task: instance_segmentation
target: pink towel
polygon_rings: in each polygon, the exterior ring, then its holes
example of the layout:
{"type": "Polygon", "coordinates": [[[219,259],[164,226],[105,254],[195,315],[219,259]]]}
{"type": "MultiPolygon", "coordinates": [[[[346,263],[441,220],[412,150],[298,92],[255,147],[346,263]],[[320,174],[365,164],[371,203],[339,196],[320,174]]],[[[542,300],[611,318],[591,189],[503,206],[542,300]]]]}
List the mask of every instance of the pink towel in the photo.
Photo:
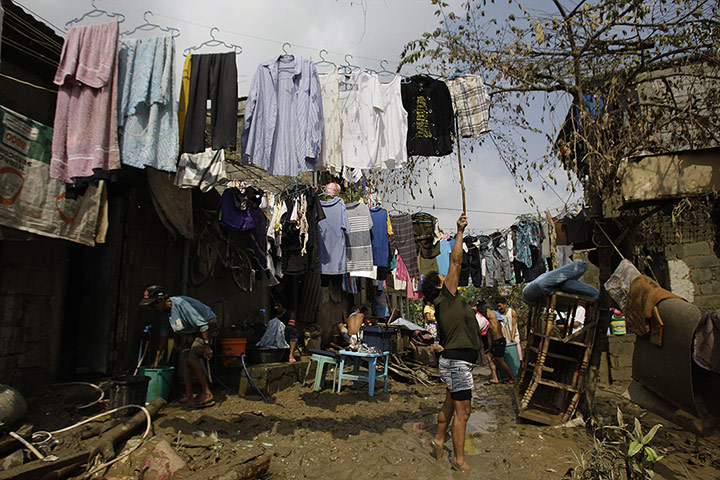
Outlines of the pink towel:
{"type": "Polygon", "coordinates": [[[117,132],[117,81],[118,23],[114,22],[69,28],[54,81],[59,86],[56,107],[50,169],[50,177],[72,184],[74,178],[94,176],[98,171],[121,169],[117,132]]]}

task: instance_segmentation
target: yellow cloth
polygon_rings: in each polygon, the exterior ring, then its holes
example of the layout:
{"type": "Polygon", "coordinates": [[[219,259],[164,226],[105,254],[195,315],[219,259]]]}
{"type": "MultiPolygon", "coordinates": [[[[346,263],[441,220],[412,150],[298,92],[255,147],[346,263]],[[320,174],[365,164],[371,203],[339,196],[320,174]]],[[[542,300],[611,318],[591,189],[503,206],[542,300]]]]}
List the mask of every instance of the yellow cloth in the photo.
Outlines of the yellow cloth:
{"type": "Polygon", "coordinates": [[[425,314],[430,313],[433,320],[435,319],[435,307],[432,305],[427,304],[424,306],[423,313],[423,317],[425,317],[425,314]]]}
{"type": "Polygon", "coordinates": [[[185,60],[183,72],[178,111],[179,144],[182,149],[184,126],[189,98],[189,94],[191,70],[191,59],[192,55],[188,55],[185,60]]]}
{"type": "Polygon", "coordinates": [[[392,236],[393,235],[392,224],[391,226],[390,216],[388,212],[387,215],[387,226],[388,236],[392,236]]]}

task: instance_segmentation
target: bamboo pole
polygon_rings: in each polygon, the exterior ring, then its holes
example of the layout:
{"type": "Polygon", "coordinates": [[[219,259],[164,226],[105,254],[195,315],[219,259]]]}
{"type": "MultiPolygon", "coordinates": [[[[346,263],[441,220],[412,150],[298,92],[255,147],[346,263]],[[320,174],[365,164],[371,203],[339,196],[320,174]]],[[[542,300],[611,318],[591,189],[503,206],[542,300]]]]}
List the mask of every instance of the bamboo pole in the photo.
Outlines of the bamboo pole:
{"type": "Polygon", "coordinates": [[[464,182],[463,167],[461,159],[460,144],[460,137],[459,124],[457,115],[455,115],[455,131],[457,142],[457,149],[460,179],[462,195],[462,211],[464,215],[466,212],[466,192],[464,182]]]}

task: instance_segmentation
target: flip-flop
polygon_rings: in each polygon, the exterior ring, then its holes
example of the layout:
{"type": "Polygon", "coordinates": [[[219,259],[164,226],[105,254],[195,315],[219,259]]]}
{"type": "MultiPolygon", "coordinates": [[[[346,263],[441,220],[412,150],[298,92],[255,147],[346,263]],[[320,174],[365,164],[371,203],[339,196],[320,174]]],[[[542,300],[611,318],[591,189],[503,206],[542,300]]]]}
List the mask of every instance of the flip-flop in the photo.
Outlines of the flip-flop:
{"type": "Polygon", "coordinates": [[[498,385],[500,382],[485,381],[483,385],[487,385],[485,386],[492,385],[498,385]]]}
{"type": "Polygon", "coordinates": [[[468,473],[471,471],[469,470],[465,470],[463,469],[453,461],[451,461],[451,466],[452,470],[468,473]]]}
{"type": "Polygon", "coordinates": [[[191,404],[191,408],[198,409],[209,407],[215,405],[215,401],[212,399],[200,404],[192,405],[191,404]]]}
{"type": "Polygon", "coordinates": [[[433,453],[436,460],[443,460],[445,455],[444,454],[444,447],[439,445],[432,439],[430,442],[431,448],[433,453]]]}

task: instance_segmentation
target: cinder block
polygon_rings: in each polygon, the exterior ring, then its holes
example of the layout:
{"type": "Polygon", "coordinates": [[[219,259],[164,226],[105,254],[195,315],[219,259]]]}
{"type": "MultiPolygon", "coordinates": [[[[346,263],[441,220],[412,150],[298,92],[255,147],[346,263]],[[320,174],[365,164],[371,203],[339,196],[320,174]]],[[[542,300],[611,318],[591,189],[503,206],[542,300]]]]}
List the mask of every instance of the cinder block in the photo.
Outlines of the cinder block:
{"type": "Polygon", "coordinates": [[[700,255],[698,256],[691,256],[684,259],[684,260],[691,270],[698,268],[708,268],[713,267],[720,266],[720,259],[714,255],[700,255]]]}
{"type": "Polygon", "coordinates": [[[692,281],[696,283],[700,283],[705,282],[712,279],[713,275],[710,269],[706,268],[699,268],[691,270],[691,277],[692,281]]]}
{"type": "Polygon", "coordinates": [[[714,281],[705,283],[699,285],[699,289],[701,294],[705,295],[712,294],[720,294],[720,281],[714,281]]]}
{"type": "Polygon", "coordinates": [[[688,257],[692,256],[713,254],[713,252],[710,243],[706,241],[687,244],[681,246],[682,257],[688,257]]]}
{"type": "Polygon", "coordinates": [[[699,307],[704,308],[711,308],[716,309],[720,308],[720,294],[711,294],[707,295],[699,295],[695,296],[694,304],[699,307]]]}

